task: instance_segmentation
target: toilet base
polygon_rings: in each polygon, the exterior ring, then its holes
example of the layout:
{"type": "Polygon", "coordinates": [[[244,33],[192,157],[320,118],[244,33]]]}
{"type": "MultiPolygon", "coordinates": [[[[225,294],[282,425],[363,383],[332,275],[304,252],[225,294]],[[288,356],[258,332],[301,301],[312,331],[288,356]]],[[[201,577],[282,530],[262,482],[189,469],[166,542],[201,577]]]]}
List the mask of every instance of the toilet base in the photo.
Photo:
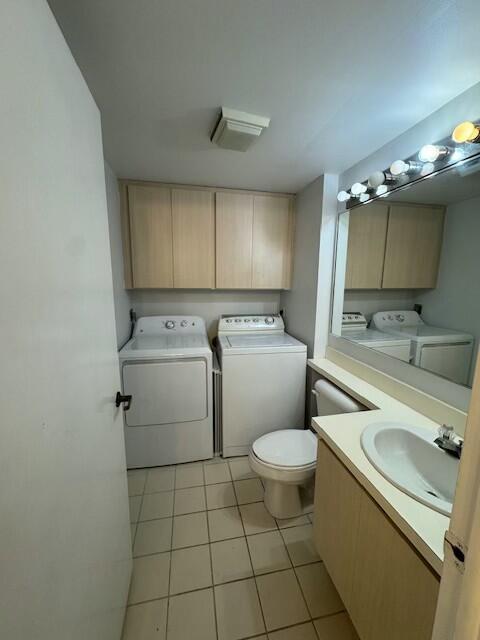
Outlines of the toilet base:
{"type": "Polygon", "coordinates": [[[303,511],[300,492],[300,486],[295,484],[289,484],[273,480],[265,479],[265,486],[264,503],[266,508],[273,517],[280,519],[285,519],[295,517],[301,515],[303,511]]]}

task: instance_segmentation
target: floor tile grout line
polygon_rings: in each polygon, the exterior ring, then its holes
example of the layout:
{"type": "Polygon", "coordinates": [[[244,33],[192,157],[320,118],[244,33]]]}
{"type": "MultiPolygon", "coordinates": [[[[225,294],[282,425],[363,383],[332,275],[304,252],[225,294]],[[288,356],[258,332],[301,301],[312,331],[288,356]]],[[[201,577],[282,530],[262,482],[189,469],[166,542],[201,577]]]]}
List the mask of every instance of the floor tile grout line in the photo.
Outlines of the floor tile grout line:
{"type": "MultiPolygon", "coordinates": [[[[218,624],[216,604],[216,599],[214,579],[213,564],[211,548],[210,529],[208,515],[206,516],[207,526],[207,533],[209,552],[210,563],[211,579],[211,584],[213,603],[215,627],[215,632],[217,640],[218,640],[218,624]]],[[[206,492],[206,485],[204,485],[205,503],[207,499],[206,492]]],[[[205,472],[204,474],[204,480],[205,478],[205,472]]]]}
{"type": "MultiPolygon", "coordinates": [[[[259,591],[252,559],[248,543],[247,536],[240,508],[239,511],[242,527],[244,534],[245,542],[247,549],[247,553],[248,553],[253,575],[253,579],[260,609],[264,629],[267,634],[267,629],[265,617],[259,591]]],[[[235,485],[234,487],[235,496],[236,494],[235,485]]]]}
{"type": "MultiPolygon", "coordinates": [[[[172,570],[172,557],[173,535],[173,518],[172,516],[171,525],[170,546],[169,555],[170,553],[169,572],[167,588],[167,606],[165,628],[165,638],[169,637],[168,636],[168,628],[170,609],[170,590],[172,570]]],[[[176,470],[175,469],[174,483],[175,487],[176,470]]]]}

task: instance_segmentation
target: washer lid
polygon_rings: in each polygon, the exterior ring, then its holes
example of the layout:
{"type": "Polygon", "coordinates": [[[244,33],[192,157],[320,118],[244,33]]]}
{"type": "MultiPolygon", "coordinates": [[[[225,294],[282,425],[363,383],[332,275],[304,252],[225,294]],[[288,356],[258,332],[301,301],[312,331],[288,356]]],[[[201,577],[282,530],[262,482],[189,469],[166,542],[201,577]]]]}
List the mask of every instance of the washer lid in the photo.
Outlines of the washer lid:
{"type": "Polygon", "coordinates": [[[258,458],[269,464],[287,467],[299,467],[312,464],[316,461],[317,449],[317,438],[310,430],[296,429],[283,429],[266,434],[255,441],[252,447],[253,451],[258,458]]]}

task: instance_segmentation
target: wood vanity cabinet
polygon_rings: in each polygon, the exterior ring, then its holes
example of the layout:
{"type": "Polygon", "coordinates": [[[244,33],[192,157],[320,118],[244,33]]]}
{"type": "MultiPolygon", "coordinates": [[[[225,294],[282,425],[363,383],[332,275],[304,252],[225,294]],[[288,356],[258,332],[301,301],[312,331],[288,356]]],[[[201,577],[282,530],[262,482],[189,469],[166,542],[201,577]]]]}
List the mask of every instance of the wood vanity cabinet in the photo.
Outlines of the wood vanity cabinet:
{"type": "Polygon", "coordinates": [[[122,222],[126,288],[285,289],[290,287],[292,264],[292,250],[294,221],[293,198],[287,195],[265,194],[203,188],[177,187],[152,183],[121,182],[122,222]]]}
{"type": "Polygon", "coordinates": [[[350,211],[345,289],[403,289],[432,288],[436,286],[442,243],[444,219],[444,207],[412,204],[392,204],[388,206],[376,203],[372,203],[366,207],[350,211]]]}
{"type": "Polygon", "coordinates": [[[361,640],[430,640],[434,619],[440,579],[430,568],[377,504],[355,479],[325,443],[319,439],[315,494],[314,538],[319,553],[343,601],[361,640]]]}

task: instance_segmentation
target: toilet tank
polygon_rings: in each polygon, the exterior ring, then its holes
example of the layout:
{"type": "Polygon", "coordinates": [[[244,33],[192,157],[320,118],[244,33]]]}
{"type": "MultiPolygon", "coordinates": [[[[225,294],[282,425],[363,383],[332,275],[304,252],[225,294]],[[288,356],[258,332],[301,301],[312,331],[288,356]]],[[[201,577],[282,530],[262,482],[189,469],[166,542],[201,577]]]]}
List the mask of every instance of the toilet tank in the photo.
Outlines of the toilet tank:
{"type": "Polygon", "coordinates": [[[330,382],[324,379],[318,379],[314,386],[314,393],[316,397],[317,412],[316,416],[321,416],[334,415],[361,411],[367,409],[362,404],[347,394],[339,388],[330,382]]]}

